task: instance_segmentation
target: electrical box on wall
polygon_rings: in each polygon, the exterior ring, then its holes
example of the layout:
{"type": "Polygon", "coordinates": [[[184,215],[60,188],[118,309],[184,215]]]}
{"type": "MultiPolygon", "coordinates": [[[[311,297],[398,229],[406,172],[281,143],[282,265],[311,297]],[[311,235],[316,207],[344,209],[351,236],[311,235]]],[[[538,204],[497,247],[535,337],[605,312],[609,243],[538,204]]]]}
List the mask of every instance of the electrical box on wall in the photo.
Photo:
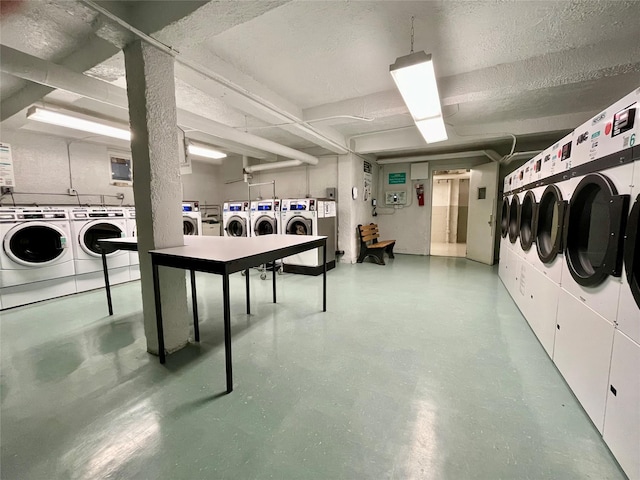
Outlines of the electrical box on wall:
{"type": "Polygon", "coordinates": [[[385,191],[385,203],[388,205],[406,205],[407,201],[407,195],[406,191],[385,191]]]}
{"type": "Polygon", "coordinates": [[[429,178],[429,162],[422,162],[420,163],[412,163],[410,167],[411,167],[411,172],[410,170],[412,180],[420,180],[429,178]]]}

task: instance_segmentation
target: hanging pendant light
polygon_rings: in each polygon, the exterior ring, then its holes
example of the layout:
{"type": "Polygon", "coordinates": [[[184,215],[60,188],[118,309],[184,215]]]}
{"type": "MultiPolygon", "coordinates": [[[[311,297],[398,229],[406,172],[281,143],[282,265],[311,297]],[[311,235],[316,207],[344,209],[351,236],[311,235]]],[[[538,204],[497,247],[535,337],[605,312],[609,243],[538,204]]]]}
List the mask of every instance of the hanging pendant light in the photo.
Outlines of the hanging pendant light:
{"type": "Polygon", "coordinates": [[[414,36],[413,18],[412,16],[411,37],[411,54],[397,58],[394,64],[390,65],[390,72],[417,127],[427,143],[432,143],[447,140],[448,138],[443,118],[431,53],[427,54],[423,51],[413,52],[414,36]]]}

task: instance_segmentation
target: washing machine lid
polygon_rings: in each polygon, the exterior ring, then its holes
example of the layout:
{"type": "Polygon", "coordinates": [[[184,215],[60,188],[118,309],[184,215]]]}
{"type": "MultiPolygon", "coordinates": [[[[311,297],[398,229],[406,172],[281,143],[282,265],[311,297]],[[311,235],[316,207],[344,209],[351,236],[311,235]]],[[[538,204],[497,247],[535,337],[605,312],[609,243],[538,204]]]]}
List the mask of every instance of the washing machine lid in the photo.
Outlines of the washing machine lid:
{"type": "Polygon", "coordinates": [[[27,222],[29,223],[18,224],[8,231],[3,240],[3,247],[6,254],[13,262],[25,266],[44,266],[54,264],[64,253],[67,246],[67,234],[60,228],[55,225],[44,222],[27,222]]]}
{"type": "MultiPolygon", "coordinates": [[[[101,257],[101,249],[98,243],[98,240],[113,238],[120,238],[126,236],[125,232],[120,225],[114,222],[102,221],[96,220],[96,221],[88,223],[81,229],[78,238],[79,245],[84,252],[93,257],[101,257]]],[[[107,253],[107,256],[111,256],[119,252],[117,249],[107,253]]]]}
{"type": "Polygon", "coordinates": [[[501,221],[500,225],[501,229],[501,234],[502,238],[506,238],[508,233],[509,219],[509,209],[510,203],[508,198],[504,197],[502,204],[501,215],[501,221]]]}
{"type": "Polygon", "coordinates": [[[520,242],[521,246],[524,251],[529,251],[531,248],[535,238],[535,229],[537,206],[533,192],[529,190],[526,193],[520,207],[520,219],[519,224],[520,242]]]}
{"type": "Polygon", "coordinates": [[[566,207],[566,201],[564,201],[560,190],[554,185],[549,185],[544,191],[537,208],[535,241],[539,259],[545,264],[552,263],[561,251],[563,246],[562,241],[563,237],[562,232],[566,207]]]}
{"type": "Polygon", "coordinates": [[[640,309],[640,195],[638,195],[632,208],[629,216],[626,231],[624,245],[624,262],[626,273],[626,277],[633,296],[640,309]]]}
{"type": "Polygon", "coordinates": [[[624,233],[629,204],[629,195],[618,195],[616,187],[608,177],[600,173],[585,175],[576,188],[571,199],[565,224],[565,255],[569,271],[575,281],[582,286],[593,287],[602,283],[608,275],[621,276],[624,233]]]}
{"type": "Polygon", "coordinates": [[[269,235],[277,233],[276,227],[277,227],[276,219],[271,217],[266,216],[262,216],[256,220],[254,224],[254,232],[256,236],[269,235]]]}
{"type": "Polygon", "coordinates": [[[183,235],[198,235],[198,227],[197,220],[192,217],[188,216],[183,216],[183,235]]]}
{"type": "Polygon", "coordinates": [[[299,216],[295,216],[288,221],[286,228],[286,234],[299,235],[312,235],[312,220],[299,216]]]}
{"type": "Polygon", "coordinates": [[[515,243],[517,241],[520,231],[519,232],[520,210],[520,201],[518,195],[513,195],[510,205],[509,210],[509,222],[508,227],[509,239],[511,243],[515,243]]]}
{"type": "Polygon", "coordinates": [[[225,229],[230,237],[247,237],[247,222],[246,218],[235,215],[228,219],[225,229]]]}

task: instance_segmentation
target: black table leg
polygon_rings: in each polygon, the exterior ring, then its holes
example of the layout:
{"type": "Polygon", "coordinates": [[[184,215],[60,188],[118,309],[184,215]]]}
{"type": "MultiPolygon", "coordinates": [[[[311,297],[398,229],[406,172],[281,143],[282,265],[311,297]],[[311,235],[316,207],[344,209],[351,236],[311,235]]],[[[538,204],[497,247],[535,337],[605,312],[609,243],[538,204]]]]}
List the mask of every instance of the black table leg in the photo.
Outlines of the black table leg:
{"type": "Polygon", "coordinates": [[[200,341],[199,329],[198,314],[197,297],[196,284],[195,271],[191,269],[190,274],[191,280],[192,300],[192,304],[194,327],[194,337],[196,342],[200,341]]]}
{"type": "Polygon", "coordinates": [[[326,275],[327,271],[326,252],[327,248],[326,243],[326,239],[323,245],[323,256],[322,254],[323,262],[323,312],[326,312],[326,275]]]}
{"type": "Polygon", "coordinates": [[[249,276],[250,270],[248,269],[246,270],[245,271],[246,291],[246,313],[248,314],[252,313],[250,311],[250,274],[249,276]]]}
{"type": "Polygon", "coordinates": [[[273,267],[272,276],[273,298],[273,303],[276,303],[276,262],[275,259],[272,265],[273,267]]]}
{"type": "Polygon", "coordinates": [[[227,393],[231,393],[233,390],[232,365],[231,346],[230,308],[229,277],[229,276],[226,272],[223,276],[223,292],[224,314],[224,331],[225,353],[226,373],[227,393]]]}
{"type": "Polygon", "coordinates": [[[153,279],[155,303],[156,317],[158,341],[158,353],[161,365],[166,362],[165,352],[163,330],[163,326],[161,304],[160,286],[159,283],[158,266],[154,261],[152,255],[152,265],[153,279]]]}
{"type": "Polygon", "coordinates": [[[100,247],[101,252],[103,271],[105,283],[106,294],[107,298],[108,308],[109,315],[113,315],[113,311],[111,294],[109,278],[107,265],[106,254],[104,248],[100,247]]]}

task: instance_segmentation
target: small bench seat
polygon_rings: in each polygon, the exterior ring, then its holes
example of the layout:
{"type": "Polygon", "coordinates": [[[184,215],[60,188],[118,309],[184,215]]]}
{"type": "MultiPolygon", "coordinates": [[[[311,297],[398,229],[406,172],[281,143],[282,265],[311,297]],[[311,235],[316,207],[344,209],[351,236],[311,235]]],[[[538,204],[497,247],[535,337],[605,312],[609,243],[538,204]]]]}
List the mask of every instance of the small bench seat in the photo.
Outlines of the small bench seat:
{"type": "Polygon", "coordinates": [[[372,257],[377,264],[385,265],[384,256],[385,251],[390,258],[394,258],[393,250],[396,240],[379,240],[379,230],[377,224],[372,223],[367,225],[358,225],[358,233],[360,241],[360,253],[356,263],[362,263],[366,257],[372,257]]]}

